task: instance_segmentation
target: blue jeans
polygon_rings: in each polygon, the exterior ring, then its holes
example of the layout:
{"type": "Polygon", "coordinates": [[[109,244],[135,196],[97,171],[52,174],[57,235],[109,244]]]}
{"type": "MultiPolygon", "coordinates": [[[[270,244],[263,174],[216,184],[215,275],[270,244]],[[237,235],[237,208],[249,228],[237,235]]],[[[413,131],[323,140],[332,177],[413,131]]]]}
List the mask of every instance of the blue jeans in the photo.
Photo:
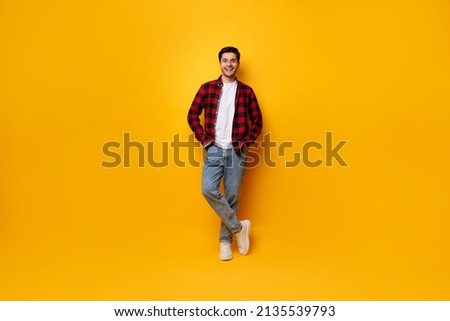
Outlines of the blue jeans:
{"type": "Polygon", "coordinates": [[[202,193],[210,205],[221,219],[220,234],[219,241],[232,243],[233,235],[240,231],[242,227],[240,222],[237,217],[240,190],[245,170],[245,152],[239,155],[232,149],[223,149],[217,146],[213,145],[206,149],[202,175],[202,193]],[[221,194],[220,185],[223,178],[224,195],[221,194]]]}

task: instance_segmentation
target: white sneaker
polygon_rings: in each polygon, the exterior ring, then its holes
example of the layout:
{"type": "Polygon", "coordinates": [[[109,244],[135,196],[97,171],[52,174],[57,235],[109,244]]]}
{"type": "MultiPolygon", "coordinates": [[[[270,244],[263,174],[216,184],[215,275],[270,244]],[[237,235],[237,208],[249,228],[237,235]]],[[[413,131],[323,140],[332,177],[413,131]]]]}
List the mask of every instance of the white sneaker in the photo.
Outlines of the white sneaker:
{"type": "Polygon", "coordinates": [[[220,259],[225,261],[230,260],[234,257],[233,256],[231,248],[231,244],[227,242],[220,242],[220,259]]]}
{"type": "Polygon", "coordinates": [[[245,221],[241,221],[242,229],[240,232],[235,234],[238,248],[239,252],[241,255],[245,255],[248,253],[250,245],[249,235],[251,226],[251,224],[249,220],[243,220],[245,221]]]}

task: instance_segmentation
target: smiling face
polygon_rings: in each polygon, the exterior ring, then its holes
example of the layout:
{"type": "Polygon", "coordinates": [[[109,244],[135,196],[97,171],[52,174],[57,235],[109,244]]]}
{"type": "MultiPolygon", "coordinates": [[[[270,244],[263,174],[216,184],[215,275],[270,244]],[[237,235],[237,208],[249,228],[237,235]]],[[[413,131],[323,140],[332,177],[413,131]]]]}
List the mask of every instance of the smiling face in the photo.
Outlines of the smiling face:
{"type": "Polygon", "coordinates": [[[224,52],[220,60],[220,66],[222,73],[222,80],[225,82],[232,82],[235,80],[236,74],[239,68],[239,64],[238,59],[235,53],[229,52],[224,52]]]}

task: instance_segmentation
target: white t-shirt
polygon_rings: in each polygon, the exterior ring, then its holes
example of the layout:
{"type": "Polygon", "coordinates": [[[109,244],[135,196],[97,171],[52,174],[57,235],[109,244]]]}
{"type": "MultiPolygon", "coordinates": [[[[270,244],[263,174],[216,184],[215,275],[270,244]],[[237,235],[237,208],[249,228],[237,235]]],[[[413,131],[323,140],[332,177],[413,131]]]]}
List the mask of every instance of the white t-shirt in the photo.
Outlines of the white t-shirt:
{"type": "Polygon", "coordinates": [[[235,110],[235,100],[237,88],[237,81],[230,83],[225,83],[223,84],[221,97],[219,102],[217,116],[215,128],[215,144],[224,149],[228,149],[232,148],[232,131],[233,121],[235,110]]]}

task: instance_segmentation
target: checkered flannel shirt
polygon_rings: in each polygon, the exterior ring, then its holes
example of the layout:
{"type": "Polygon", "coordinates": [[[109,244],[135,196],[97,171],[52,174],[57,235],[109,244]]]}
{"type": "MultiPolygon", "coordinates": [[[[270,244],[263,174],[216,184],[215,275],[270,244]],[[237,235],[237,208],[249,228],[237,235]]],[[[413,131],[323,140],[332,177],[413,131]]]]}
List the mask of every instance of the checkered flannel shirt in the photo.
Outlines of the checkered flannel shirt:
{"type": "MultiPolygon", "coordinates": [[[[215,139],[215,129],[218,107],[222,91],[223,83],[220,76],[217,80],[210,81],[202,84],[195,97],[189,110],[187,119],[190,127],[194,133],[197,140],[205,147],[214,143],[215,139]],[[200,116],[204,109],[204,127],[200,121],[200,116]]],[[[232,145],[236,152],[240,153],[243,146],[247,146],[254,142],[261,132],[263,123],[262,118],[262,114],[255,94],[251,87],[237,80],[237,89],[235,103],[235,112],[233,120],[232,133],[232,145]]]]}

